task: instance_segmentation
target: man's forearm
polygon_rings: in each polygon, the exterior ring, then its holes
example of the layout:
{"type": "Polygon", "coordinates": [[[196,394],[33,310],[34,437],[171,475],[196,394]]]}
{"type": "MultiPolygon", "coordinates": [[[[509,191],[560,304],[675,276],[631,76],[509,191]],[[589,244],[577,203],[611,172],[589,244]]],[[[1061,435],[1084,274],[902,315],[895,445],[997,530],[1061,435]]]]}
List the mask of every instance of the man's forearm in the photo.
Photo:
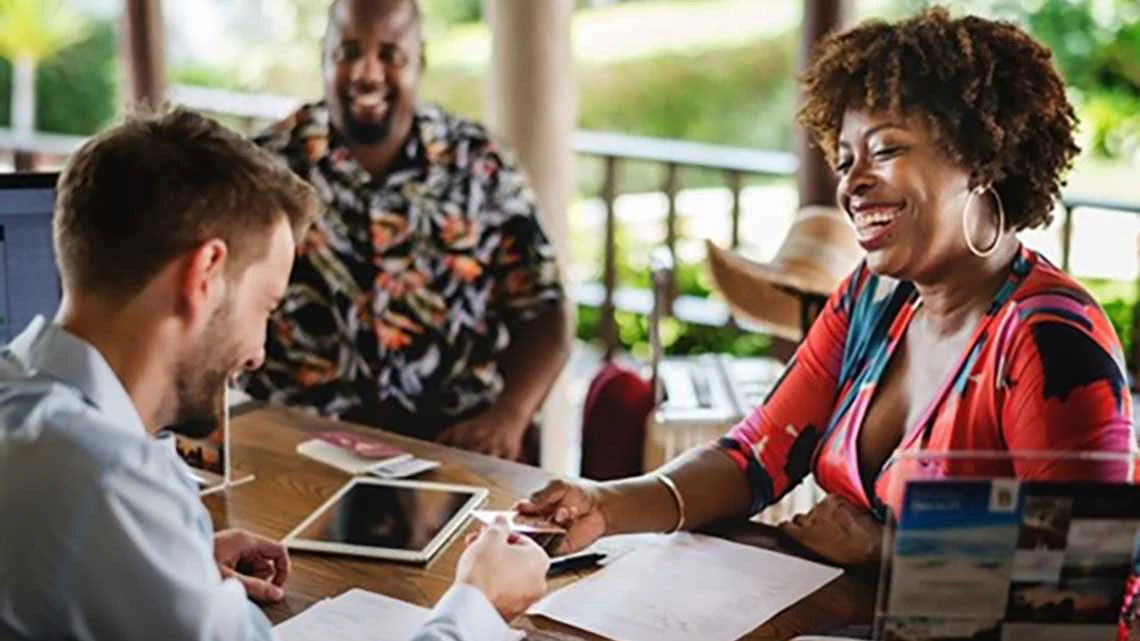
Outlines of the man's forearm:
{"type": "Polygon", "coordinates": [[[512,328],[510,346],[499,356],[498,363],[505,382],[504,389],[496,403],[499,408],[519,416],[524,427],[540,408],[569,358],[571,340],[569,314],[562,304],[545,311],[530,321],[512,328]]]}

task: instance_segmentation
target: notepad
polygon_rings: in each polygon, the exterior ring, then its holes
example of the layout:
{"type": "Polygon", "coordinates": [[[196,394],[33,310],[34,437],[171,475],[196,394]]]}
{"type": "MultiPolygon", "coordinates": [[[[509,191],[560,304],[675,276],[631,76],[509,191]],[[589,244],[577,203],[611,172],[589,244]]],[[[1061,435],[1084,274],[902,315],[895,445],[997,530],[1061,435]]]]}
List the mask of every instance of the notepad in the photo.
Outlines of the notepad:
{"type": "Polygon", "coordinates": [[[610,638],[625,641],[734,641],[759,626],[783,610],[842,575],[842,570],[773,552],[712,537],[684,533],[673,535],[663,544],[637,549],[595,574],[547,596],[528,611],[610,638]]]}
{"type": "MultiPolygon", "coordinates": [[[[302,613],[276,626],[275,631],[280,641],[327,641],[331,639],[342,641],[406,641],[412,638],[430,617],[431,610],[386,596],[359,589],[352,589],[334,598],[318,602],[302,613]]],[[[511,630],[503,641],[520,641],[524,636],[523,632],[511,630]]]]}

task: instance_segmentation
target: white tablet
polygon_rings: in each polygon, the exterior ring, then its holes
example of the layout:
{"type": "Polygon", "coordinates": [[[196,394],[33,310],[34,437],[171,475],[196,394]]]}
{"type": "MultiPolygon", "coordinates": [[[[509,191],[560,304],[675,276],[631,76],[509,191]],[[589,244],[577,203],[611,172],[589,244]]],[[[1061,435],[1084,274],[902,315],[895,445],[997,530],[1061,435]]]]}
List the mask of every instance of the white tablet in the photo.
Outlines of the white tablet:
{"type": "Polygon", "coordinates": [[[352,479],[284,538],[283,544],[292,549],[327,552],[403,561],[426,562],[459,530],[473,510],[480,506],[489,494],[485,488],[428,482],[392,480],[358,477],[352,479]]]}

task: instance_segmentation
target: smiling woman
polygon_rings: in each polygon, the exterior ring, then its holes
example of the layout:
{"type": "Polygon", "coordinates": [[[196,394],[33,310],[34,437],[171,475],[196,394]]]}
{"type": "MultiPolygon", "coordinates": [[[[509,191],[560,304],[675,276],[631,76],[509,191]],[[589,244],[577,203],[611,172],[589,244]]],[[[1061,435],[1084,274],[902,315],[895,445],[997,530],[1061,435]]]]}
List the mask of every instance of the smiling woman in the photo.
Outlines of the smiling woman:
{"type": "MultiPolygon", "coordinates": [[[[520,510],[549,516],[569,529],[568,548],[585,545],[602,534],[701,526],[715,520],[757,512],[781,498],[811,472],[830,496],[807,516],[785,525],[783,530],[827,558],[849,565],[876,560],[881,522],[888,517],[902,473],[893,456],[905,451],[1022,450],[1129,452],[1132,446],[1131,408],[1119,341],[1103,311],[1080,285],[1017,240],[1016,231],[1047,223],[1065,171],[1077,150],[1072,137],[1074,116],[1047,50],[1013,25],[974,17],[956,18],[937,8],[897,23],[869,22],[824,40],[804,77],[805,100],[800,116],[839,174],[837,201],[852,223],[868,256],[833,294],[777,384],[759,408],[715,444],[698,449],[644,477],[595,485],[556,483],[521,503],[520,510]]],[[[1037,479],[1123,479],[1123,466],[962,461],[943,469],[948,476],[983,475],[1037,479]]]]}

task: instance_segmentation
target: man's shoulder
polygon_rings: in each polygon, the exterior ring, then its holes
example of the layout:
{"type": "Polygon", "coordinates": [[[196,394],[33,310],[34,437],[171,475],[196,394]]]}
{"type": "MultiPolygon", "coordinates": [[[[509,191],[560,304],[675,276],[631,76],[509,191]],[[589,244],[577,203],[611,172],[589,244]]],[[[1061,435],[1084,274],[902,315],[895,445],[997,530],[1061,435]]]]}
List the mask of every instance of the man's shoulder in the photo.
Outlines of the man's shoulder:
{"type": "Polygon", "coordinates": [[[446,109],[435,103],[426,102],[417,104],[416,114],[422,125],[426,125],[432,129],[434,133],[452,141],[463,141],[487,144],[492,144],[492,138],[485,125],[471,118],[446,109]]]}
{"type": "Polygon", "coordinates": [[[254,133],[250,138],[254,143],[273,154],[288,157],[291,153],[307,151],[303,142],[328,139],[328,112],[323,102],[303,103],[287,115],[254,133]]]}
{"type": "Polygon", "coordinates": [[[513,152],[494,136],[489,131],[485,125],[469,117],[451,112],[438,105],[431,103],[423,103],[417,106],[417,115],[420,125],[421,135],[429,148],[429,154],[433,143],[444,142],[450,149],[462,149],[463,153],[458,155],[466,161],[466,165],[479,171],[492,173],[503,170],[513,170],[517,168],[517,160],[513,152]]]}
{"type": "Polygon", "coordinates": [[[0,469],[17,474],[61,474],[88,482],[95,482],[124,468],[144,469],[154,463],[157,444],[145,434],[132,433],[90,404],[76,388],[48,377],[16,370],[8,363],[0,363],[0,469]],[[49,467],[40,468],[42,463],[50,463],[49,467]]]}

